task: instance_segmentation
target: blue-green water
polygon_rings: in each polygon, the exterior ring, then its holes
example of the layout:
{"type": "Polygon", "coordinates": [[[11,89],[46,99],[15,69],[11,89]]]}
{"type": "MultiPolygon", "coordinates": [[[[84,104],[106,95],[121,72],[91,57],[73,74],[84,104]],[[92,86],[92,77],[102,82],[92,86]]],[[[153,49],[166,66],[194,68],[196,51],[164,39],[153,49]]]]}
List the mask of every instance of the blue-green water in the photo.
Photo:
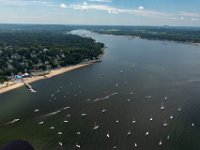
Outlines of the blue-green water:
{"type": "Polygon", "coordinates": [[[182,43],[145,40],[137,38],[133,39],[125,37],[102,35],[85,31],[73,31],[73,33],[92,37],[98,41],[104,43],[107,47],[101,63],[99,63],[54,77],[50,79],[39,81],[32,84],[33,88],[37,90],[37,93],[30,93],[25,87],[0,95],[0,145],[14,139],[23,139],[29,141],[38,150],[64,149],[68,150],[77,149],[76,145],[81,145],[80,149],[87,150],[110,150],[115,148],[121,150],[137,149],[142,150],[200,150],[200,68],[200,47],[182,43]],[[14,123],[7,123],[15,119],[21,119],[14,123]],[[98,130],[94,130],[95,124],[99,126],[98,130]],[[164,109],[160,110],[163,103],[164,109]],[[105,108],[106,112],[102,113],[105,108]],[[173,119],[169,117],[173,115],[173,119]],[[127,132],[131,132],[130,136],[127,132]],[[149,135],[145,135],[148,131],[149,135]]]}

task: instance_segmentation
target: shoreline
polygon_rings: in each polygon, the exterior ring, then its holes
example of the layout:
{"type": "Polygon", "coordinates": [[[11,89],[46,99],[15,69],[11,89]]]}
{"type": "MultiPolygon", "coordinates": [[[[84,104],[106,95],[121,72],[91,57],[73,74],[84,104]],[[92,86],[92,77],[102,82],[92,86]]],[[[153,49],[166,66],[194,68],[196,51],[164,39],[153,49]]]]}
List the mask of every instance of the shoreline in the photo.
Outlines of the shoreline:
{"type": "MultiPolygon", "coordinates": [[[[92,60],[94,61],[85,62],[87,63],[82,63],[70,66],[64,67],[57,69],[50,70],[50,73],[45,75],[46,76],[37,76],[28,78],[24,78],[23,81],[29,84],[37,81],[46,79],[51,78],[58,75],[62,74],[66,72],[72,71],[77,69],[91,65],[98,62],[97,60],[92,60]]],[[[12,82],[14,81],[9,81],[4,83],[5,85],[5,87],[0,87],[0,94],[6,93],[7,92],[21,87],[24,86],[24,82],[23,84],[22,80],[15,80],[17,81],[12,82]]]]}
{"type": "Polygon", "coordinates": [[[197,46],[200,46],[200,43],[196,42],[190,42],[184,41],[172,40],[157,38],[146,38],[138,36],[128,35],[119,35],[115,34],[101,33],[93,31],[95,32],[93,33],[96,33],[109,36],[114,36],[123,37],[127,38],[132,39],[138,38],[146,40],[156,40],[166,42],[164,41],[169,42],[173,42],[178,43],[189,44],[197,46]]]}

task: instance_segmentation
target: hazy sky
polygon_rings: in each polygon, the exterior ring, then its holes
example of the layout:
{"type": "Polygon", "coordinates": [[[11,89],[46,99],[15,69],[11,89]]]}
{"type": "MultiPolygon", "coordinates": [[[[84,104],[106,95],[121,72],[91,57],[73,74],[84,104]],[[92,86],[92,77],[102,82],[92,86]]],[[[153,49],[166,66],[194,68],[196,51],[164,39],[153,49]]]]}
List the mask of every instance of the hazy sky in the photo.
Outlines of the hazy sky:
{"type": "Polygon", "coordinates": [[[46,24],[72,24],[111,25],[167,25],[190,26],[200,26],[200,0],[0,0],[0,23],[23,23],[46,24]]]}

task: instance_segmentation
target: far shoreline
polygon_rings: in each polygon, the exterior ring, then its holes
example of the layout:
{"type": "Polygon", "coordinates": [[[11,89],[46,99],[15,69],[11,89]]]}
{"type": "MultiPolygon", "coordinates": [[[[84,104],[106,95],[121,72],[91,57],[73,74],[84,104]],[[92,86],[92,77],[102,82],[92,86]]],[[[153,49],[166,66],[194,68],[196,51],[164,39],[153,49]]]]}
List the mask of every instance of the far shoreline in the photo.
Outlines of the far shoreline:
{"type": "Polygon", "coordinates": [[[64,67],[60,67],[62,68],[50,70],[50,73],[45,75],[46,76],[38,76],[27,78],[22,79],[24,80],[19,80],[15,82],[9,81],[4,83],[4,84],[8,84],[7,86],[0,88],[0,94],[2,94],[13,90],[21,87],[25,85],[24,84],[22,81],[23,81],[29,84],[37,81],[46,79],[51,78],[58,75],[68,72],[81,68],[91,65],[100,61],[97,60],[94,60],[90,61],[84,63],[80,63],[75,65],[64,67]]]}

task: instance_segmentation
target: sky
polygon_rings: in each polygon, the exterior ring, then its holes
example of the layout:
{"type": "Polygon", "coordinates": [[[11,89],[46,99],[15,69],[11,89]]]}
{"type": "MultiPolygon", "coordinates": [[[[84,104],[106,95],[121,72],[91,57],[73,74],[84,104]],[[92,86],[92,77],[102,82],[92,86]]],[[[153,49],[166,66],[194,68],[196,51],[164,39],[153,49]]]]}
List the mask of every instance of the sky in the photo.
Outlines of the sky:
{"type": "Polygon", "coordinates": [[[158,26],[162,25],[179,26],[200,26],[200,0],[0,0],[0,23],[9,23],[32,24],[68,24],[91,25],[149,25],[158,26]]]}

